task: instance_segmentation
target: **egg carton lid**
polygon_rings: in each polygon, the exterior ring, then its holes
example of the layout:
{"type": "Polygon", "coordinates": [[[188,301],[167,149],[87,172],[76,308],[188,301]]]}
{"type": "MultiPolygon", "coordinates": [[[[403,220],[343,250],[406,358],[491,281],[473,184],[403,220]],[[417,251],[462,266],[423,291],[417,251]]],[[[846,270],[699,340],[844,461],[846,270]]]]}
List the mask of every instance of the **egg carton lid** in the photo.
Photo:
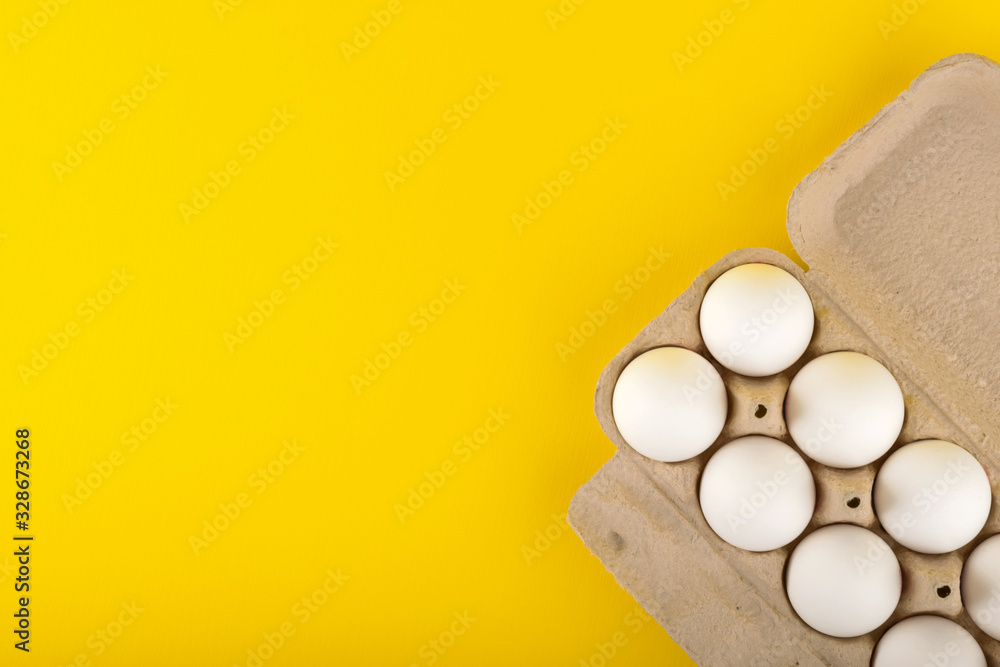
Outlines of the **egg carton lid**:
{"type": "Polygon", "coordinates": [[[788,205],[787,228],[794,247],[809,267],[808,276],[884,353],[891,371],[908,377],[970,437],[979,443],[1000,433],[1000,210],[1000,65],[975,54],[958,54],[939,61],[915,79],[906,90],[842,144],[795,188],[788,205]]]}
{"type": "MultiPolygon", "coordinates": [[[[604,431],[619,450],[573,497],[568,518],[575,531],[615,577],[701,666],[742,664],[867,665],[877,632],[860,641],[839,640],[810,632],[772,592],[761,592],[762,573],[778,569],[774,554],[742,554],[729,563],[701,518],[696,499],[678,494],[681,489],[691,489],[703,460],[670,466],[645,459],[626,446],[612,420],[611,397],[617,376],[632,357],[654,345],[673,344],[704,350],[696,327],[700,296],[714,277],[743,262],[764,261],[788,270],[807,286],[817,305],[817,317],[849,322],[851,331],[831,336],[882,361],[908,391],[918,395],[916,415],[907,414],[917,431],[935,423],[982,459],[987,470],[1000,471],[1000,396],[996,390],[1000,367],[1000,172],[1000,65],[975,54],[957,54],[932,65],[903,93],[842,144],[796,187],[789,201],[787,225],[792,244],[811,269],[806,273],[778,252],[752,247],[732,252],[699,276],[668,308],[641,331],[603,370],[595,395],[595,411],[604,431]]],[[[961,558],[940,556],[940,572],[960,572],[961,558]]],[[[992,664],[1000,665],[1000,641],[984,648],[992,664]]],[[[778,392],[781,384],[764,382],[754,390],[778,392]]],[[[723,432],[720,441],[744,428],[747,421],[723,432]]],[[[1000,525],[996,502],[989,526],[1000,525]]]]}

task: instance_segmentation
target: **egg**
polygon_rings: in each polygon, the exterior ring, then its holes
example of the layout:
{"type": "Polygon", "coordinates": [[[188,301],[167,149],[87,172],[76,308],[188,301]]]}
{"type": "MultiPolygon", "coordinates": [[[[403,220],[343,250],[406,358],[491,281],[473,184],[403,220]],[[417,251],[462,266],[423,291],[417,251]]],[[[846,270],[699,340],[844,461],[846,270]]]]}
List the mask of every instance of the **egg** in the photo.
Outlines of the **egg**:
{"type": "Polygon", "coordinates": [[[982,649],[970,633],[953,621],[938,616],[920,615],[905,619],[895,624],[882,637],[874,649],[871,667],[921,667],[925,665],[935,665],[951,667],[987,667],[986,659],[982,649]]]}
{"type": "Polygon", "coordinates": [[[991,486],[986,472],[974,456],[956,444],[940,440],[925,440],[909,444],[894,452],[881,466],[874,484],[874,510],[881,524],[898,543],[912,550],[929,554],[943,554],[963,547],[978,535],[988,519],[992,502],[991,486]]]}
{"type": "Polygon", "coordinates": [[[1000,535],[994,535],[977,546],[968,557],[962,573],[961,584],[962,599],[966,609],[972,619],[980,629],[994,639],[1000,641],[1000,535]]]}
{"type": "Polygon", "coordinates": [[[811,519],[815,505],[816,489],[813,477],[804,459],[792,448],[779,440],[759,435],[741,437],[725,445],[713,454],[706,466],[701,479],[699,497],[705,519],[718,536],[733,546],[756,552],[772,550],[786,545],[800,535],[811,519]]]}
{"type": "Polygon", "coordinates": [[[686,460],[704,452],[721,434],[728,411],[728,399],[725,384],[715,367],[702,356],[688,349],[677,347],[660,347],[641,353],[626,366],[618,378],[612,397],[612,410],[615,423],[623,439],[640,454],[657,461],[672,462],[686,460]]]}
{"type": "Polygon", "coordinates": [[[877,629],[891,616],[901,598],[902,574],[897,558],[887,543],[869,530],[852,524],[833,524],[818,529],[808,535],[796,546],[788,560],[786,571],[786,591],[792,607],[803,621],[817,631],[836,637],[857,637],[877,629]]]}
{"type": "Polygon", "coordinates": [[[805,364],[792,379],[785,399],[785,416],[788,430],[793,440],[806,455],[827,466],[847,469],[869,464],[885,454],[899,436],[904,418],[904,400],[899,386],[890,372],[874,359],[856,352],[841,351],[822,355],[805,364]]]}
{"type": "Polygon", "coordinates": [[[728,369],[746,376],[759,377],[776,374],[788,368],[802,356],[812,338],[815,317],[811,300],[802,285],[788,272],[769,264],[751,263],[728,270],[713,282],[705,294],[699,316],[701,334],[711,355],[728,369]]]}

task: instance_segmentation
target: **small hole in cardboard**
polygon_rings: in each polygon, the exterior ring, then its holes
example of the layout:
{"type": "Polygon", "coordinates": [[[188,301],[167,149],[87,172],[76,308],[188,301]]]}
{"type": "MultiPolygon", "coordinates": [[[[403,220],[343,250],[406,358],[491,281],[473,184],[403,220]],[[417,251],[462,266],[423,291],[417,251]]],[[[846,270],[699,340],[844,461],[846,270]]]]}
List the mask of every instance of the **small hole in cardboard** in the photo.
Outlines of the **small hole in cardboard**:
{"type": "Polygon", "coordinates": [[[764,417],[767,413],[767,408],[763,404],[759,404],[756,409],[755,413],[755,417],[759,419],[764,417]]]}
{"type": "Polygon", "coordinates": [[[861,502],[860,498],[856,497],[851,497],[846,503],[848,507],[852,508],[857,508],[860,506],[861,502]]]}
{"type": "Polygon", "coordinates": [[[940,598],[946,598],[950,596],[951,590],[949,586],[941,586],[937,588],[937,593],[940,598]]]}

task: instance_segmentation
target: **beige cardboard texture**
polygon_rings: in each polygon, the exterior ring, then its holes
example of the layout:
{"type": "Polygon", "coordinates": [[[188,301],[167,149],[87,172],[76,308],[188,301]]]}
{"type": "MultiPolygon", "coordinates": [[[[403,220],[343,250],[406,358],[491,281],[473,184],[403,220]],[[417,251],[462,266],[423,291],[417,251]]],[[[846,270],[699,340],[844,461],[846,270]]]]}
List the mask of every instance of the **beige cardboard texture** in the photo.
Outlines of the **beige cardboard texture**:
{"type": "Polygon", "coordinates": [[[618,452],[573,496],[568,519],[591,552],[702,667],[748,665],[869,665],[874,646],[888,626],[919,613],[941,614],[972,632],[993,667],[1000,667],[1000,643],[979,631],[961,605],[961,564],[975,545],[1000,530],[1000,391],[1000,71],[995,62],[965,53],[936,63],[800,183],[789,201],[787,225],[794,245],[811,269],[806,273],[779,252],[752,248],[732,252],[703,273],[606,366],[596,387],[595,412],[602,427],[618,452]],[[894,615],[879,630],[855,639],[836,639],[810,629],[793,612],[782,586],[785,562],[797,542],[766,554],[741,551],[718,538],[702,516],[697,495],[700,474],[709,458],[724,443],[747,434],[764,434],[793,445],[783,421],[783,401],[789,382],[801,366],[820,354],[849,349],[874,357],[892,371],[903,390],[907,416],[896,446],[929,437],[953,441],[971,451],[985,467],[995,494],[990,517],[980,536],[959,552],[938,556],[921,555],[900,547],[878,523],[871,506],[872,483],[881,461],[855,470],[837,470],[809,462],[817,483],[817,511],[803,536],[829,523],[850,522],[871,529],[892,545],[903,570],[903,597],[894,615]],[[636,453],[622,439],[612,418],[611,399],[616,379],[630,360],[648,349],[668,345],[687,347],[711,360],[725,380],[729,395],[729,418],[721,436],[706,453],[677,465],[653,461],[636,453]],[[728,269],[749,262],[767,262],[787,270],[805,286],[816,309],[816,330],[805,355],[789,370],[768,378],[745,378],[728,371],[711,358],[699,334],[699,306],[710,283],[728,269]]]}

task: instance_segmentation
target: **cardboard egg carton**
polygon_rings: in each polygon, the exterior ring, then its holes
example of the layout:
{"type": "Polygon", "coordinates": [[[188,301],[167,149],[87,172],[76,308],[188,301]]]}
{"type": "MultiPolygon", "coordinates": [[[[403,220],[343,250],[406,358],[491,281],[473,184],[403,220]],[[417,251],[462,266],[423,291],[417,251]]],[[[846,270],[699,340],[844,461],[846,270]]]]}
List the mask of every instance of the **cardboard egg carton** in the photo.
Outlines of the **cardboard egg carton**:
{"type": "Polygon", "coordinates": [[[890,626],[909,616],[930,612],[956,621],[976,638],[993,667],[1000,667],[1000,643],[979,630],[962,606],[960,580],[964,559],[983,539],[1000,531],[1000,191],[1000,66],[984,57],[963,53],[935,63],[798,185],[789,201],[787,227],[795,249],[811,268],[807,273],[779,252],[753,247],[730,253],[695,279],[692,285],[618,353],[599,376],[594,412],[618,452],[573,496],[568,520],[587,546],[698,665],[869,665],[876,642],[890,626]],[[892,372],[903,391],[906,415],[901,435],[889,453],[912,441],[934,438],[955,442],[976,456],[989,476],[995,500],[986,527],[973,542],[957,552],[933,557],[901,548],[878,522],[872,507],[873,480],[886,455],[871,465],[851,470],[830,469],[807,458],[817,484],[817,507],[812,521],[798,541],[766,554],[743,551],[722,541],[705,522],[698,501],[699,477],[707,461],[720,446],[742,435],[763,434],[793,445],[783,418],[783,402],[790,380],[803,365],[823,353],[848,349],[872,356],[892,372]],[[893,616],[878,630],[855,639],[838,639],[814,631],[796,616],[785,593],[783,575],[787,558],[800,539],[820,526],[841,522],[855,523],[876,533],[892,546],[903,571],[902,598],[893,616]],[[612,417],[612,394],[618,376],[629,361],[650,348],[678,345],[702,354],[716,366],[728,388],[729,416],[721,436],[704,454],[673,465],[645,458],[625,444],[612,417]],[[709,354],[699,334],[699,307],[709,285],[726,270],[750,262],[772,263],[794,275],[808,291],[815,309],[816,330],[804,357],[785,372],[766,378],[744,378],[722,367],[709,354]]]}

